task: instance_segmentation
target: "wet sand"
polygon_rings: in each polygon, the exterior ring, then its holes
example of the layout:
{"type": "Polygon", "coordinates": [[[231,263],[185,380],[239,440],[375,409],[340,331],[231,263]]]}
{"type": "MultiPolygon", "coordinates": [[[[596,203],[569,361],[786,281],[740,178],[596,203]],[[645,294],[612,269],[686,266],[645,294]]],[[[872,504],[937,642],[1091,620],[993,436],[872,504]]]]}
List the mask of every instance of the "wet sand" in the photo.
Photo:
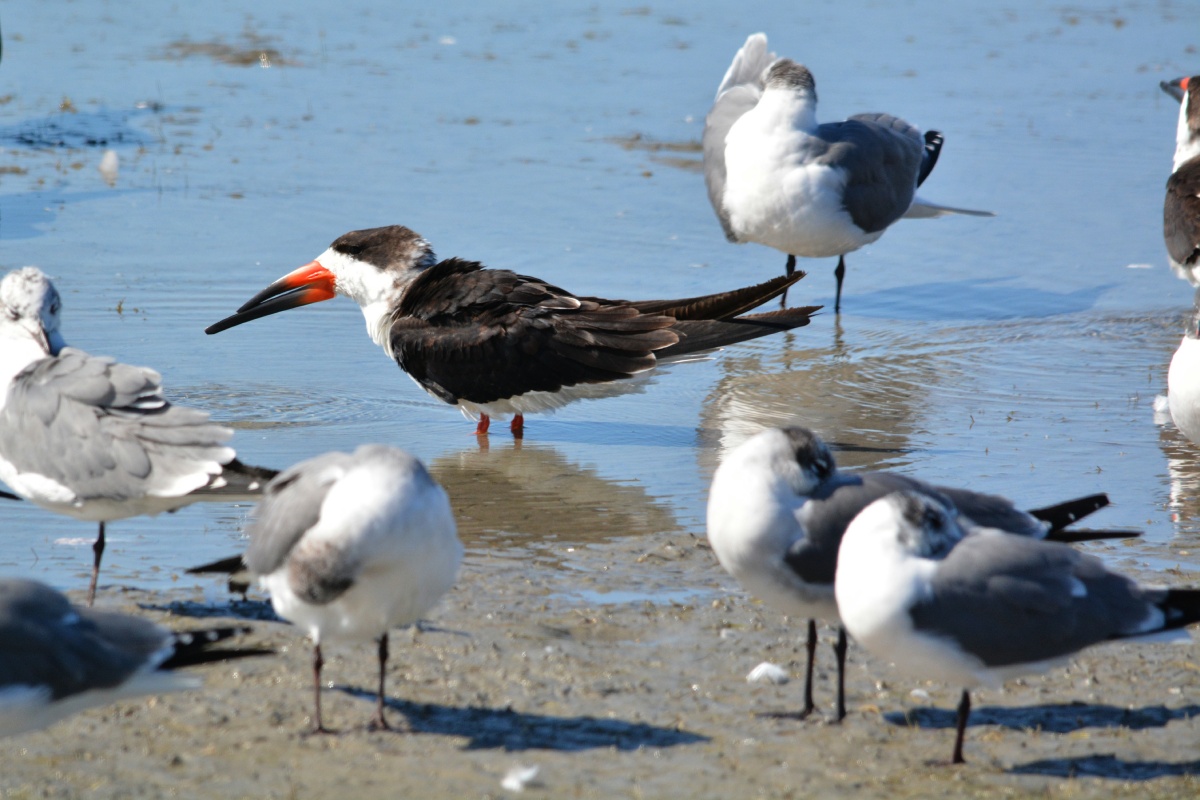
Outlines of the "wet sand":
{"type": "MultiPolygon", "coordinates": [[[[1067,668],[976,694],[964,766],[948,766],[958,688],[915,682],[851,646],[847,686],[849,715],[833,725],[833,630],[823,629],[816,690],[819,713],[805,721],[791,717],[802,699],[802,621],[782,617],[738,591],[702,539],[658,534],[585,545],[470,549],[458,583],[420,631],[394,631],[389,686],[390,719],[403,733],[365,731],[374,704],[375,652],[371,644],[332,650],[326,668],[325,719],[339,735],[308,736],[311,708],[310,648],[297,629],[275,620],[262,596],[214,602],[211,588],[161,594],[108,586],[97,604],[150,615],[175,628],[247,620],[255,632],[245,641],[278,648],[279,656],[210,666],[201,691],[137,700],[83,713],[38,733],[1,742],[0,797],[505,797],[502,779],[515,766],[538,766],[538,777],[522,794],[546,797],[622,797],[789,798],[850,793],[856,797],[1193,797],[1200,794],[1200,659],[1194,645],[1112,645],[1094,649],[1067,668]],[[782,665],[794,678],[785,685],[747,684],[745,675],[764,659],[782,665]],[[629,599],[631,589],[658,602],[629,599]]],[[[1174,584],[1200,584],[1200,574],[1158,575],[1174,584]]],[[[1116,560],[1120,569],[1138,575],[1137,565],[1116,560]]]]}

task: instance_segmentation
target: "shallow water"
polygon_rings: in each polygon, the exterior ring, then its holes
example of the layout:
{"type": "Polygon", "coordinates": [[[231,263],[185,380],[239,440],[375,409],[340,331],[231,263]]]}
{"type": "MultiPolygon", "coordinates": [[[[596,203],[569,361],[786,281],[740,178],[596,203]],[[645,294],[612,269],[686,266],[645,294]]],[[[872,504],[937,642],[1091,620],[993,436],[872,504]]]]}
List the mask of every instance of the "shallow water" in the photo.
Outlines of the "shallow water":
{"type": "MultiPolygon", "coordinates": [[[[767,424],[806,423],[840,446],[843,466],[882,466],[1017,497],[1030,507],[1103,489],[1116,501],[1094,523],[1146,529],[1146,541],[1121,553],[1156,566],[1200,567],[1199,451],[1152,415],[1192,292],[1168,271],[1159,221],[1178,108],[1156,84],[1196,70],[1200,8],[1191,3],[1123,3],[1099,12],[1018,6],[842,3],[827,11],[780,4],[757,15],[709,2],[636,7],[605,3],[570,9],[518,2],[398,8],[355,2],[174,4],[86,2],[5,6],[0,84],[0,267],[37,263],[54,277],[65,301],[65,335],[74,346],[160,369],[173,399],[206,408],[238,429],[235,443],[244,461],[280,467],[317,453],[376,440],[402,445],[423,457],[450,492],[472,551],[556,560],[569,570],[568,547],[629,535],[702,535],[707,483],[723,451],[767,424]],[[483,451],[460,414],[420,392],[365,336],[360,311],[343,299],[206,337],[202,330],[349,229],[403,222],[429,238],[440,252],[540,276],[581,293],[626,297],[680,296],[756,283],[782,270],[783,255],[758,246],[725,243],[696,168],[703,118],[727,64],[748,33],[762,29],[777,52],[805,61],[818,79],[823,120],[881,108],[946,133],[946,149],[921,195],[942,203],[995,210],[997,217],[903,222],[849,259],[843,314],[664,372],[646,391],[531,418],[522,445],[499,433],[483,451]],[[111,188],[96,169],[106,148],[120,155],[120,172],[111,188]]],[[[236,551],[250,509],[212,504],[111,524],[103,581],[153,588],[192,581],[181,568],[236,551]]],[[[34,575],[66,588],[83,587],[95,527],[12,502],[1,507],[0,573],[34,575]]],[[[791,294],[792,303],[832,303],[832,261],[801,262],[810,275],[791,294]]],[[[587,603],[646,597],[646,590],[614,564],[604,592],[588,590],[587,603]]]]}

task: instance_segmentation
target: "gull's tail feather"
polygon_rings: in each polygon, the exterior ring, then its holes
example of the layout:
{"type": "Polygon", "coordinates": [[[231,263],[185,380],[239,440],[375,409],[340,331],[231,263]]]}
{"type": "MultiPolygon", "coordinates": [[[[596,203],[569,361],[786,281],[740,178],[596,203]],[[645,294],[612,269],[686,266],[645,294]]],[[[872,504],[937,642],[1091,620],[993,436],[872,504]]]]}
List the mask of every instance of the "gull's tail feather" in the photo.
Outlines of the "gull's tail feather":
{"type": "Polygon", "coordinates": [[[173,654],[160,665],[159,669],[170,670],[194,665],[241,658],[274,654],[274,650],[258,648],[210,649],[214,644],[236,636],[251,632],[251,628],[244,626],[236,626],[193,631],[178,631],[173,634],[173,654]]]}
{"type": "Polygon", "coordinates": [[[982,210],[977,210],[948,206],[930,202],[919,197],[915,197],[910,207],[902,216],[907,219],[921,219],[934,218],[952,214],[966,215],[980,217],[992,217],[996,216],[994,212],[982,210]]]}

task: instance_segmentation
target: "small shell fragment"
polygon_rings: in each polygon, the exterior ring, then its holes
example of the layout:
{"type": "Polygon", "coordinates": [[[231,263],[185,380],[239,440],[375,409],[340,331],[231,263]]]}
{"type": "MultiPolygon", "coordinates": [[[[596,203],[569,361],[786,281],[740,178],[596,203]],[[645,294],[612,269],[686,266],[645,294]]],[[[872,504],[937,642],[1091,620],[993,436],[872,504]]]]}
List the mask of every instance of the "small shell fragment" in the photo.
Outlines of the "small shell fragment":
{"type": "Polygon", "coordinates": [[[540,770],[540,766],[527,766],[517,765],[510,769],[501,781],[501,786],[504,790],[514,792],[522,792],[526,787],[539,785],[536,779],[540,770]]]}
{"type": "Polygon", "coordinates": [[[119,158],[117,153],[113,150],[109,149],[104,152],[98,167],[98,169],[107,185],[114,186],[117,180],[119,169],[119,158]]]}
{"type": "Polygon", "coordinates": [[[789,683],[790,677],[786,670],[775,664],[768,662],[762,662],[748,673],[746,677],[747,682],[752,683],[769,683],[779,685],[789,683]]]}

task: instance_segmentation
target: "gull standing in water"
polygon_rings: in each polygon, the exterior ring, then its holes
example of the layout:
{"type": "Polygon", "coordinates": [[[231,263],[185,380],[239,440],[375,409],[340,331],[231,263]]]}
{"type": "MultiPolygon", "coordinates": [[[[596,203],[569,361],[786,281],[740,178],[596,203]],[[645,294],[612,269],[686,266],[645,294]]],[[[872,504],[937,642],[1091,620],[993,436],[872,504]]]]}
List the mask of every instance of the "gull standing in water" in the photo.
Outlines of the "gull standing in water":
{"type": "Polygon", "coordinates": [[[396,448],[375,444],[361,446],[352,454],[332,452],[298,463],[270,482],[249,531],[251,541],[243,561],[269,592],[276,613],[307,631],[313,641],[314,732],[325,733],[321,711],[322,642],[377,640],[379,667],[378,698],[370,729],[391,729],[384,716],[389,629],[415,623],[453,586],[463,552],[447,495],[416,458],[396,448]]]}
{"type": "Polygon", "coordinates": [[[844,626],[866,650],[923,679],[935,679],[964,687],[959,705],[952,763],[963,763],[963,741],[970,708],[969,688],[980,684],[996,686],[1013,677],[1046,671],[1086,647],[1114,640],[1190,641],[1182,627],[1200,621],[1200,590],[1145,586],[1107,569],[1100,560],[1063,545],[981,527],[964,532],[950,508],[930,495],[900,492],[875,501],[854,519],[842,540],[834,593],[844,626]]]}
{"type": "MultiPolygon", "coordinates": [[[[1027,512],[1019,510],[1006,498],[960,489],[935,486],[892,472],[845,473],[838,471],[832,453],[822,439],[807,428],[768,429],[743,442],[728,455],[715,472],[708,501],[707,536],[720,563],[751,594],[784,613],[808,619],[804,716],[813,711],[812,686],[816,642],[816,619],[841,624],[834,588],[839,546],[848,525],[868,504],[895,491],[906,490],[931,495],[955,509],[963,525],[996,527],[1030,539],[1051,538],[1068,541],[1137,536],[1137,532],[1079,530],[1068,526],[1109,503],[1105,494],[1094,495],[1027,512]]],[[[837,719],[845,717],[844,678],[847,643],[845,629],[840,626],[835,651],[838,666],[837,719]]]]}
{"type": "Polygon", "coordinates": [[[73,606],[65,596],[39,582],[22,579],[0,579],[0,738],[42,728],[79,711],[133,697],[196,688],[202,685],[198,677],[174,671],[183,666],[271,653],[260,649],[209,650],[215,643],[249,630],[245,628],[224,628],[175,633],[143,618],[73,606]]]}
{"type": "Polygon", "coordinates": [[[60,331],[61,296],[43,272],[35,267],[25,267],[8,273],[0,282],[0,479],[20,496],[50,510],[82,520],[100,523],[87,602],[93,604],[105,540],[105,523],[140,515],[171,511],[201,500],[236,502],[256,498],[274,471],[243,465],[227,445],[233,430],[210,422],[207,412],[174,405],[164,397],[160,375],[151,369],[126,365],[65,346],[60,331]]]}
{"type": "Polygon", "coordinates": [[[844,255],[879,239],[890,225],[903,217],[924,218],[953,213],[993,217],[991,212],[954,208],[924,201],[915,194],[935,165],[944,139],[938,131],[922,132],[900,118],[884,113],[859,114],[839,123],[816,123],[817,94],[812,73],[803,65],[769,52],[766,35],[758,32],[747,39],[724,76],[706,120],[702,141],[704,168],[709,197],[729,242],[757,242],[787,254],[786,274],[794,272],[797,256],[816,258],[838,256],[835,311],[839,311],[845,268],[844,255]]]}
{"type": "Polygon", "coordinates": [[[344,294],[360,304],[370,337],[428,393],[478,419],[477,434],[487,434],[491,418],[512,415],[511,432],[521,437],[526,412],[550,412],[574,400],[622,393],[637,388],[632,379],[647,375],[660,364],[683,359],[746,340],[807,325],[818,306],[755,314],[744,313],[778,296],[804,274],[778,278],[753,287],[701,297],[658,301],[627,301],[578,296],[539,279],[455,258],[439,261],[427,241],[406,227],[397,225],[350,232],[338,238],[317,259],[270,284],[229,317],[205,329],[210,335],[258,318],[344,294]]]}
{"type": "Polygon", "coordinates": [[[1174,424],[1192,443],[1200,445],[1200,307],[1193,307],[1186,324],[1184,335],[1169,364],[1167,403],[1174,424]]]}

